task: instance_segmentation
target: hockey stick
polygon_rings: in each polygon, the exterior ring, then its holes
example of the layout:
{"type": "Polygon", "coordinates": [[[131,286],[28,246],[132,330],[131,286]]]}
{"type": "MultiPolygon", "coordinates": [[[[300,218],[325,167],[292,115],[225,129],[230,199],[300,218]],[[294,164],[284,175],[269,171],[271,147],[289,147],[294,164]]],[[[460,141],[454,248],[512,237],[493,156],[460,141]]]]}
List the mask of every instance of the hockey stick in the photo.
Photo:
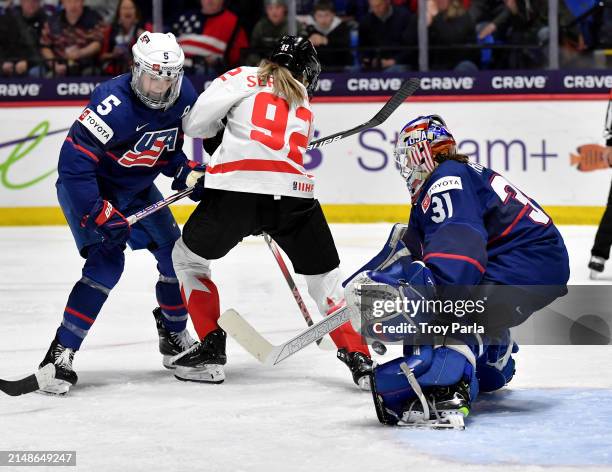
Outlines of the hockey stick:
{"type": "Polygon", "coordinates": [[[0,390],[11,396],[17,396],[33,392],[48,386],[55,377],[55,364],[47,364],[35,373],[22,379],[13,381],[0,379],[0,390]]]}
{"type": "Polygon", "coordinates": [[[279,345],[273,345],[262,336],[238,313],[232,309],[225,311],[218,320],[218,324],[246,350],[262,363],[272,366],[277,364],[349,321],[350,317],[349,307],[344,306],[287,341],[279,345]]]}
{"type": "Polygon", "coordinates": [[[376,115],[368,121],[351,129],[333,134],[316,140],[310,143],[307,149],[310,150],[332,143],[363,131],[380,125],[403,103],[405,99],[413,95],[420,85],[420,79],[412,78],[405,81],[394,95],[390,98],[376,115]]]}
{"type": "MultiPolygon", "coordinates": [[[[293,279],[275,242],[267,233],[263,233],[264,239],[278,264],[281,271],[304,318],[308,326],[312,326],[314,323],[299,291],[293,279]]],[[[337,349],[327,336],[316,341],[317,345],[324,350],[333,350],[337,349]]]]}
{"type": "Polygon", "coordinates": [[[132,225],[144,218],[152,214],[189,195],[194,191],[194,187],[189,187],[153,204],[145,208],[126,218],[129,224],[132,225]]]}

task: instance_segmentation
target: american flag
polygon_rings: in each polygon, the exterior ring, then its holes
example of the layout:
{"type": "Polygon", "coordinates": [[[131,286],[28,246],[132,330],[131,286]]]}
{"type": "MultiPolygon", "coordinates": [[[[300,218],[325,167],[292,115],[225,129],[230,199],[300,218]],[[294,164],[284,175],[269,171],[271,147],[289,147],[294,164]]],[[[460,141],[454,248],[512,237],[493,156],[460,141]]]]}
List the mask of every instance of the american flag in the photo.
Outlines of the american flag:
{"type": "Polygon", "coordinates": [[[200,14],[195,13],[179,15],[178,21],[174,23],[173,28],[178,39],[178,41],[187,57],[195,57],[193,56],[222,58],[227,48],[227,43],[216,37],[206,34],[203,28],[204,20],[200,14]]]}

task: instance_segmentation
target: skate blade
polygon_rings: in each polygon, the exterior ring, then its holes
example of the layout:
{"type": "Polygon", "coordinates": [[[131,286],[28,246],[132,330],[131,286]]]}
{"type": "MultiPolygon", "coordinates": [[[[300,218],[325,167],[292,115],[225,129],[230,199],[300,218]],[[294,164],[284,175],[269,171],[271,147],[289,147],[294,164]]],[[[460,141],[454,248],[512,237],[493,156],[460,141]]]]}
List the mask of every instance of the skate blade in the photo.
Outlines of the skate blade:
{"type": "Polygon", "coordinates": [[[397,426],[408,428],[421,429],[446,429],[465,430],[464,414],[458,412],[446,412],[445,416],[440,418],[425,420],[422,415],[415,414],[411,414],[409,418],[404,418],[397,423],[397,426]]]}
{"type": "Polygon", "coordinates": [[[370,377],[369,375],[365,375],[358,379],[358,383],[357,385],[360,390],[369,391],[371,391],[371,386],[370,377]]]}
{"type": "Polygon", "coordinates": [[[176,360],[173,358],[177,356],[165,355],[163,355],[163,362],[162,360],[163,366],[167,369],[172,370],[176,369],[176,365],[172,363],[176,360]]]}
{"type": "Polygon", "coordinates": [[[595,270],[592,270],[591,269],[589,278],[592,280],[600,280],[603,273],[595,270]]]}
{"type": "Polygon", "coordinates": [[[214,364],[209,364],[196,368],[192,368],[177,366],[175,372],[175,376],[178,380],[195,382],[221,384],[225,379],[225,373],[222,365],[214,364]]]}
{"type": "Polygon", "coordinates": [[[72,385],[71,383],[63,380],[55,379],[49,382],[45,387],[36,391],[37,393],[45,395],[56,396],[62,396],[68,393],[72,385]]]}

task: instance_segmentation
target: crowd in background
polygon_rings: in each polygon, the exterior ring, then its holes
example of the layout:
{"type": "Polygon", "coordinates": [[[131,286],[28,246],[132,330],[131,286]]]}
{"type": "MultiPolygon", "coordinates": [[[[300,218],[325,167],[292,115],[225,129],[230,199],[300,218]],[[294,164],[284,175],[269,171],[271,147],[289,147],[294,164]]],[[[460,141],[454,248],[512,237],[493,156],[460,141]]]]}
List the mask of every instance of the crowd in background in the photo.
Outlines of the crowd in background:
{"type": "MultiPolygon", "coordinates": [[[[0,0],[0,61],[2,76],[54,76],[103,74],[114,75],[127,71],[131,60],[131,47],[140,33],[152,29],[152,1],[147,0],[0,0]]],[[[427,0],[427,23],[429,47],[429,69],[434,70],[521,69],[544,68],[548,63],[548,0],[427,0]]],[[[355,71],[382,70],[392,72],[418,70],[418,23],[417,0],[297,0],[297,33],[311,40],[318,50],[324,71],[355,71]]],[[[167,0],[163,4],[164,30],[174,32],[185,51],[187,72],[211,74],[219,73],[239,64],[257,65],[277,39],[288,32],[287,0],[167,0]]],[[[559,0],[561,67],[592,67],[592,51],[612,47],[612,1],[559,0]]]]}

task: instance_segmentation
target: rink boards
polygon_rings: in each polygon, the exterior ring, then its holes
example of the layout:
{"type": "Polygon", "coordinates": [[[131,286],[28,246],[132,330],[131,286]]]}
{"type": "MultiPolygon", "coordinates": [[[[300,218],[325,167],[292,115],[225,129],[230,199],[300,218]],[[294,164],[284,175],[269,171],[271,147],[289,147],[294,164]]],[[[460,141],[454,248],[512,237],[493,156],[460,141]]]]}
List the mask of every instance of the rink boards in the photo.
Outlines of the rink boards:
{"type": "MultiPolygon", "coordinates": [[[[323,204],[329,220],[337,222],[397,221],[406,219],[409,211],[407,190],[395,167],[392,149],[398,132],[406,122],[418,115],[438,113],[443,116],[458,141],[459,149],[473,160],[502,173],[525,193],[546,207],[555,221],[562,224],[593,224],[598,222],[610,187],[608,164],[603,160],[602,133],[607,101],[600,99],[573,99],[541,96],[512,99],[480,96],[466,101],[451,98],[422,97],[403,104],[383,125],[304,155],[304,167],[316,177],[315,193],[323,204]]],[[[57,175],[57,157],[69,127],[82,110],[82,102],[62,103],[0,106],[0,119],[3,124],[0,134],[0,224],[63,224],[64,220],[58,208],[54,185],[57,175]]],[[[366,121],[380,109],[385,98],[375,97],[365,101],[353,98],[315,101],[315,135],[321,137],[366,121]]],[[[200,142],[186,138],[184,149],[189,158],[201,159],[200,142]]],[[[186,202],[175,205],[175,215],[183,222],[193,207],[186,202]]],[[[157,183],[165,194],[170,194],[170,180],[162,176],[157,183]]]]}

